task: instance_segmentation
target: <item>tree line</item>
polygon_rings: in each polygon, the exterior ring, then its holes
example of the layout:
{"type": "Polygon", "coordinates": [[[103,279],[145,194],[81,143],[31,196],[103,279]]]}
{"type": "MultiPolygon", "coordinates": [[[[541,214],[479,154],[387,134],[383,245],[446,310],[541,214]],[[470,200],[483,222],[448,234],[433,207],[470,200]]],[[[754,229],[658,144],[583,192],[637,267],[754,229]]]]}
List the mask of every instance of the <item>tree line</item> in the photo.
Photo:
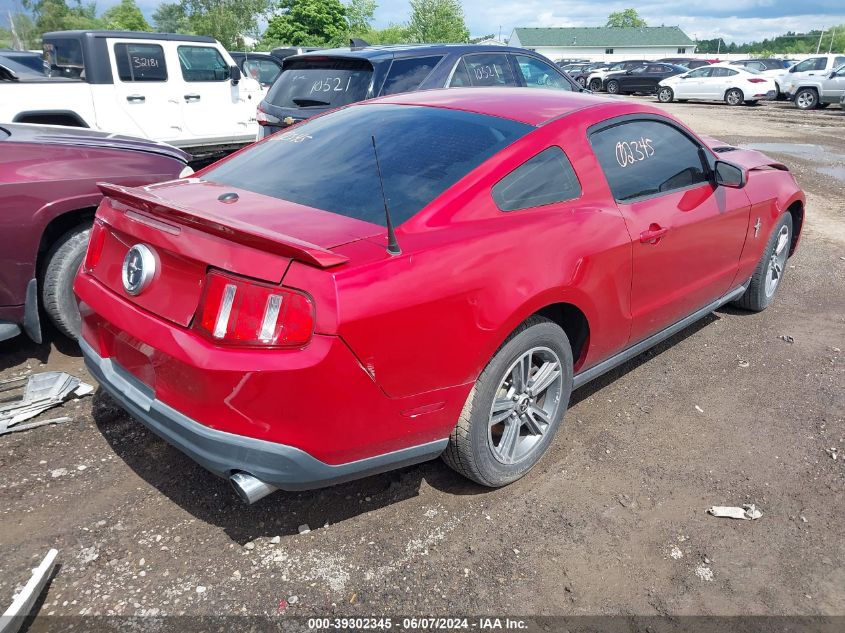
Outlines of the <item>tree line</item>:
{"type": "Polygon", "coordinates": [[[805,33],[798,33],[791,31],[779,36],[743,44],[728,43],[722,38],[703,40],[697,41],[697,52],[710,54],[725,53],[738,53],[764,57],[814,53],[818,50],[821,53],[845,51],[845,23],[822,30],[812,30],[805,33]]]}
{"type": "Polygon", "coordinates": [[[10,12],[10,28],[0,28],[0,48],[39,49],[42,33],[78,29],[103,29],[207,35],[216,38],[229,50],[245,49],[245,39],[257,40],[256,49],[267,50],[279,45],[328,47],[345,45],[351,37],[363,39],[373,44],[420,43],[437,42],[464,43],[470,40],[461,0],[411,0],[408,21],[378,29],[373,26],[377,0],[290,0],[177,0],[160,2],[149,23],[134,0],[124,0],[99,14],[93,1],[73,0],[17,0],[16,10],[10,12]]]}

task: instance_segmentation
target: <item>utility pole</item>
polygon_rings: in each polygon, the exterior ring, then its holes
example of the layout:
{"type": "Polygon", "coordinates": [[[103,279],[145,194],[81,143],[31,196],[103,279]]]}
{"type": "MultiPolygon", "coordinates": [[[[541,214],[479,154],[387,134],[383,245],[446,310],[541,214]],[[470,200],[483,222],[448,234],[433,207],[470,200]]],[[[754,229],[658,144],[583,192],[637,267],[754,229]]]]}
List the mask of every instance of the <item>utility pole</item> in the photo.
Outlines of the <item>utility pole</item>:
{"type": "Polygon", "coordinates": [[[820,49],[821,41],[822,43],[822,38],[825,32],[823,29],[822,31],[819,38],[819,40],[817,46],[816,54],[818,54],[820,49]]]}
{"type": "Polygon", "coordinates": [[[831,53],[836,31],[835,27],[832,32],[829,48],[828,53],[829,54],[831,53]]]}

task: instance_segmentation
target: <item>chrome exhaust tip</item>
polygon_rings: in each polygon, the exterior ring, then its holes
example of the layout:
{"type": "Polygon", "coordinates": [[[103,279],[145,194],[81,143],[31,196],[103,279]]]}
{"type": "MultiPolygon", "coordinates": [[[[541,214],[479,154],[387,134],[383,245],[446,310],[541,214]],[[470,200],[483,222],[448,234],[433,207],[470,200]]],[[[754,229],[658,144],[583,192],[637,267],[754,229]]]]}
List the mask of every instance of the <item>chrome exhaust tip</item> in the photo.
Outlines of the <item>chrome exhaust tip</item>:
{"type": "Polygon", "coordinates": [[[252,504],[277,490],[277,487],[266,483],[246,472],[234,472],[229,479],[231,485],[241,500],[248,504],[252,504]]]}

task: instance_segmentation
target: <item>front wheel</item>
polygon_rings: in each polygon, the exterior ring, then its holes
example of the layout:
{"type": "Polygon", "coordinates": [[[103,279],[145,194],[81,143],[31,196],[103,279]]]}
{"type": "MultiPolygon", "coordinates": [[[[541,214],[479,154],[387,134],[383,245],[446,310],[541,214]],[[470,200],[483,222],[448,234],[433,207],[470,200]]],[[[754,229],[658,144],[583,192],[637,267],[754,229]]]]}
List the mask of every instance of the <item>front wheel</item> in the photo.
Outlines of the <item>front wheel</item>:
{"type": "Polygon", "coordinates": [[[559,326],[545,318],[531,317],[515,330],[495,354],[478,379],[469,396],[443,455],[444,461],[455,471],[484,486],[501,487],[521,478],[536,464],[548,448],[560,424],[567,406],[572,388],[572,352],[567,336],[559,326]]]}
{"type": "Polygon", "coordinates": [[[793,226],[792,214],[785,212],[777,223],[751,279],[746,292],[734,303],[737,307],[756,312],[766,309],[771,303],[780,284],[786,269],[786,264],[792,242],[793,226]]]}
{"type": "Polygon", "coordinates": [[[586,79],[583,77],[577,77],[576,81],[580,87],[585,88],[586,88],[586,79]]]}
{"type": "Polygon", "coordinates": [[[668,87],[662,87],[658,89],[657,97],[659,102],[664,103],[669,103],[673,101],[674,97],[674,93],[672,89],[668,87]]]}
{"type": "Polygon", "coordinates": [[[590,83],[589,87],[592,91],[597,92],[601,91],[602,87],[602,81],[599,79],[594,79],[590,81],[590,83]]]}
{"type": "Polygon", "coordinates": [[[811,110],[816,109],[819,105],[818,93],[814,89],[808,88],[803,88],[796,93],[794,101],[797,108],[803,110],[811,110]]]}
{"type": "Polygon", "coordinates": [[[737,106],[744,102],[744,96],[741,90],[734,88],[728,90],[725,95],[724,99],[727,104],[731,106],[737,106]]]}
{"type": "Polygon", "coordinates": [[[607,81],[606,89],[609,94],[619,94],[620,90],[620,86],[618,81],[614,80],[607,81]]]}

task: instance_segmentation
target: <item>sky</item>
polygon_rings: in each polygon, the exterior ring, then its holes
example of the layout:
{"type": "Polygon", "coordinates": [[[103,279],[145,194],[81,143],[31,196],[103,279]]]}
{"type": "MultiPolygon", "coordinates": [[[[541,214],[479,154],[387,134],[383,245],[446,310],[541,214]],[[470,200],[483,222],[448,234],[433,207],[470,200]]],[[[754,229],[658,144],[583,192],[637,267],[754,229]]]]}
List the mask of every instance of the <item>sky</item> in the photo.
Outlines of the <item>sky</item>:
{"type": "MultiPolygon", "coordinates": [[[[706,39],[719,37],[739,43],[758,40],[791,31],[801,32],[845,23],[845,0],[709,0],[702,3],[653,0],[637,4],[630,1],[601,3],[584,0],[463,0],[465,18],[473,36],[501,33],[505,40],[516,26],[603,26],[610,12],[634,6],[649,25],[679,25],[691,38],[706,39]]],[[[406,21],[410,10],[407,0],[381,0],[375,15],[376,26],[381,27],[406,21]]],[[[19,0],[0,0],[0,24],[8,24],[7,11],[19,0]]],[[[150,17],[160,0],[136,0],[146,16],[150,17]]],[[[100,12],[120,0],[98,0],[97,5],[100,12]]]]}

